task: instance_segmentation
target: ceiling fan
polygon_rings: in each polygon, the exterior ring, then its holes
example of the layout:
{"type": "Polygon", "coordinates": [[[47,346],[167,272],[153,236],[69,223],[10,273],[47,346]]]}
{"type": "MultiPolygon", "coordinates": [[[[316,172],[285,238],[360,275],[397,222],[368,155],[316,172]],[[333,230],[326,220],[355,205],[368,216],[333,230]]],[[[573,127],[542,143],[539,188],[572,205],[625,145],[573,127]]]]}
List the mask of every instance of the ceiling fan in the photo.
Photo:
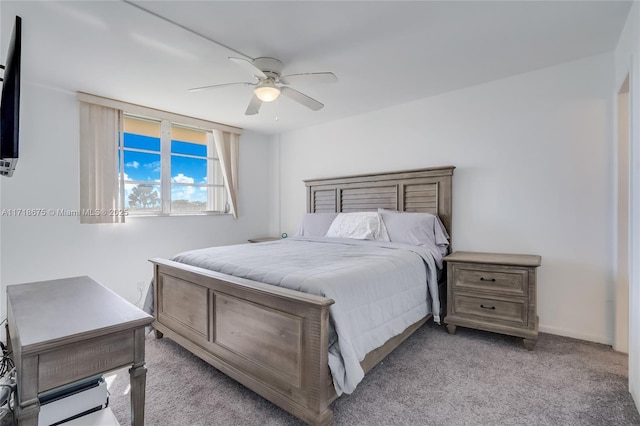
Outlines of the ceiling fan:
{"type": "Polygon", "coordinates": [[[258,113],[263,102],[270,102],[276,100],[281,94],[315,111],[322,109],[324,105],[316,100],[288,86],[301,81],[313,83],[328,83],[337,81],[337,77],[331,72],[300,73],[296,74],[281,75],[284,66],[280,60],[268,57],[261,57],[251,60],[233,57],[228,58],[251,73],[257,81],[251,82],[240,82],[219,84],[193,88],[188,92],[194,92],[222,87],[237,85],[254,86],[253,95],[246,110],[245,115],[254,115],[258,113]]]}

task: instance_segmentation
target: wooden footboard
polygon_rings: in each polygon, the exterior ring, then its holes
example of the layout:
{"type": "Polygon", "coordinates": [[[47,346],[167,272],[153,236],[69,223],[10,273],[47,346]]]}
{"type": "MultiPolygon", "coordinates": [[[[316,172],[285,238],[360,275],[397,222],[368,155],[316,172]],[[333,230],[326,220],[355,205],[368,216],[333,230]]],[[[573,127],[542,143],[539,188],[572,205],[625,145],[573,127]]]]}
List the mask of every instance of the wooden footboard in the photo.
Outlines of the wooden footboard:
{"type": "Polygon", "coordinates": [[[333,413],[328,406],[335,397],[331,392],[328,359],[329,306],[335,302],[329,299],[231,276],[162,259],[151,259],[154,266],[154,328],[177,342],[221,371],[307,423],[322,425],[332,423],[333,413]]]}

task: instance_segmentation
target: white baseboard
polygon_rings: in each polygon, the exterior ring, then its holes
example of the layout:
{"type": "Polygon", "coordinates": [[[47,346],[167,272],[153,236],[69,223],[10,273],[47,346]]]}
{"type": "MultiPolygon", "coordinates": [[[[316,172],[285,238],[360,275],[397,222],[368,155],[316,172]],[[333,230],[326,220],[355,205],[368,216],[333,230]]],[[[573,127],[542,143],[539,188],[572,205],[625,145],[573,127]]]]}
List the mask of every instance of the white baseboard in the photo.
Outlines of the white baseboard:
{"type": "Polygon", "coordinates": [[[573,330],[570,330],[557,327],[543,325],[539,325],[539,331],[545,333],[553,334],[567,337],[599,343],[612,346],[613,344],[613,340],[611,337],[577,332],[573,330]]]}

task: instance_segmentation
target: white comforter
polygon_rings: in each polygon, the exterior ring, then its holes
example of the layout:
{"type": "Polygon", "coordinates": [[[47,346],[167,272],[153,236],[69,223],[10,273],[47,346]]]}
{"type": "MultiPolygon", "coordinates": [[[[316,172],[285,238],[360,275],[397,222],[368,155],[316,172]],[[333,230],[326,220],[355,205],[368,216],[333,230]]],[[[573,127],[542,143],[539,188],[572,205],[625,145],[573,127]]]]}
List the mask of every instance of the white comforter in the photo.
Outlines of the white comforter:
{"type": "Polygon", "coordinates": [[[331,298],[336,302],[330,307],[330,323],[337,336],[329,336],[329,365],[337,394],[351,393],[365,375],[359,363],[365,355],[431,312],[436,322],[440,321],[436,263],[433,250],[397,243],[330,238],[310,238],[298,237],[273,242],[216,247],[185,252],[176,256],[171,260],[236,276],[331,298]]]}

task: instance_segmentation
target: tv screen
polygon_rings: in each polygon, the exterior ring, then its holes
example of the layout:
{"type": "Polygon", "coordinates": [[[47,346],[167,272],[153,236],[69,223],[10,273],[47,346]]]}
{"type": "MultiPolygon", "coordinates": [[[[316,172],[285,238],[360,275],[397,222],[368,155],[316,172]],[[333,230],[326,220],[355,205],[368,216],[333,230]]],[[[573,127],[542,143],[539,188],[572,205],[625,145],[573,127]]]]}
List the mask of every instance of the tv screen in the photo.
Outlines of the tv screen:
{"type": "Polygon", "coordinates": [[[19,150],[19,131],[20,97],[21,53],[21,33],[22,21],[21,17],[16,16],[14,27],[7,53],[2,85],[2,96],[0,100],[0,175],[5,176],[12,176],[18,158],[19,150]]]}

